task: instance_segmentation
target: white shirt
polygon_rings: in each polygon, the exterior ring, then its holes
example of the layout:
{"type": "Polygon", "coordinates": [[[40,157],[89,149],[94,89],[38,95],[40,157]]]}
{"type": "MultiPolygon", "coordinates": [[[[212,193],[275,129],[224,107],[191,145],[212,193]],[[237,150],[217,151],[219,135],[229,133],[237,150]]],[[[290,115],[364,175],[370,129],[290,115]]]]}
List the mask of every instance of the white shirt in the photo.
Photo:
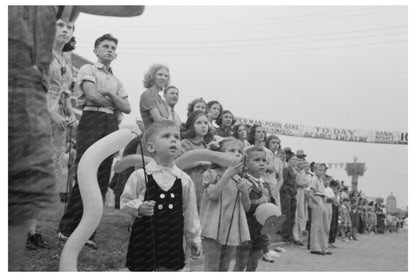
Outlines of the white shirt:
{"type": "Polygon", "coordinates": [[[260,177],[261,178],[257,178],[248,173],[247,172],[247,176],[256,186],[256,187],[260,190],[264,189],[264,183],[265,181],[260,177]]]}
{"type": "MultiPolygon", "coordinates": [[[[174,164],[171,168],[159,166],[153,159],[146,167],[146,173],[153,176],[154,179],[162,190],[167,191],[172,187],[177,177],[182,181],[182,198],[184,222],[184,233],[187,242],[197,243],[201,242],[200,236],[201,228],[196,203],[196,195],[194,189],[194,185],[190,177],[175,165],[174,164]]],[[[138,209],[143,202],[146,188],[143,169],[138,169],[131,174],[125,186],[123,193],[120,198],[120,208],[124,211],[136,217],[138,214],[138,209]]]]}

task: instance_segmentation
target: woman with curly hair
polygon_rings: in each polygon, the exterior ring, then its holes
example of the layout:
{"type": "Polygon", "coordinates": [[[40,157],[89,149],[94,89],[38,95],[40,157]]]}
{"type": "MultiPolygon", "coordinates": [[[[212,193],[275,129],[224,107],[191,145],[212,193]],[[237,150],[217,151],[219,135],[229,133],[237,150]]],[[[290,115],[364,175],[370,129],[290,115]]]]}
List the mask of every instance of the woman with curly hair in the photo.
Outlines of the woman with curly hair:
{"type": "Polygon", "coordinates": [[[207,111],[207,104],[203,98],[196,98],[198,99],[194,99],[190,104],[189,102],[187,111],[187,118],[193,112],[199,110],[205,112],[207,111]]]}
{"type": "Polygon", "coordinates": [[[216,121],[219,126],[219,127],[216,132],[216,135],[223,137],[226,137],[233,136],[234,131],[232,127],[235,122],[235,120],[234,116],[231,111],[227,110],[224,110],[222,114],[216,121]]]}
{"type": "Polygon", "coordinates": [[[218,126],[214,126],[214,122],[218,125],[218,124],[217,120],[222,116],[223,108],[219,101],[215,100],[214,100],[207,102],[207,113],[209,122],[216,128],[218,126]]]}
{"type": "Polygon", "coordinates": [[[167,105],[159,93],[160,92],[164,92],[165,88],[169,86],[170,80],[170,76],[168,67],[164,65],[160,64],[153,64],[150,68],[145,74],[143,82],[144,86],[147,90],[142,93],[139,106],[141,115],[145,129],[152,123],[160,120],[169,118],[169,113],[167,105]]]}
{"type": "Polygon", "coordinates": [[[250,146],[250,144],[247,140],[248,132],[247,126],[244,124],[240,123],[233,126],[233,136],[237,139],[242,143],[244,147],[246,147],[250,146]]]}

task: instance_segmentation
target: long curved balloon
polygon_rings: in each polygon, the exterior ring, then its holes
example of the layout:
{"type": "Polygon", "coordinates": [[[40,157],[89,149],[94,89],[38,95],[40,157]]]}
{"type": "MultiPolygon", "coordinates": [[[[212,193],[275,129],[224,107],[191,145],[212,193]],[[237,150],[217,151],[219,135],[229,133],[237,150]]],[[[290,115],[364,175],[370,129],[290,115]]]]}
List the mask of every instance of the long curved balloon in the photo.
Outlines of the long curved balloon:
{"type": "MultiPolygon", "coordinates": [[[[142,168],[143,166],[142,156],[139,154],[130,154],[132,155],[127,155],[124,157],[114,165],[114,169],[115,173],[120,173],[130,167],[135,167],[142,168]]],[[[144,157],[145,164],[148,164],[152,159],[152,158],[145,156],[144,157]]]]}
{"type": "Polygon", "coordinates": [[[185,153],[179,157],[175,159],[175,163],[180,169],[184,170],[190,168],[197,162],[209,162],[217,164],[224,167],[228,167],[233,161],[237,161],[238,159],[234,157],[224,153],[205,149],[195,149],[197,150],[192,150],[185,153]]]}
{"type": "Polygon", "coordinates": [[[77,174],[79,183],[79,187],[83,204],[83,215],[79,224],[69,238],[64,247],[61,256],[59,267],[59,271],[77,271],[77,261],[79,253],[86,242],[96,229],[101,220],[103,209],[103,202],[97,179],[97,171],[99,166],[104,159],[126,146],[132,138],[132,131],[125,129],[121,129],[106,136],[95,143],[90,147],[86,151],[79,162],[77,174]]]}
{"type": "MultiPolygon", "coordinates": [[[[194,167],[195,163],[202,162],[208,162],[215,163],[221,166],[228,167],[233,161],[238,159],[231,156],[221,152],[218,152],[205,149],[195,149],[197,150],[192,150],[185,153],[179,157],[175,159],[175,164],[181,169],[183,170],[194,167]]],[[[132,154],[124,157],[116,164],[114,168],[115,172],[121,172],[130,167],[143,167],[141,155],[137,154],[132,154]]],[[[145,156],[145,164],[149,163],[152,159],[149,157],[145,156]]]]}

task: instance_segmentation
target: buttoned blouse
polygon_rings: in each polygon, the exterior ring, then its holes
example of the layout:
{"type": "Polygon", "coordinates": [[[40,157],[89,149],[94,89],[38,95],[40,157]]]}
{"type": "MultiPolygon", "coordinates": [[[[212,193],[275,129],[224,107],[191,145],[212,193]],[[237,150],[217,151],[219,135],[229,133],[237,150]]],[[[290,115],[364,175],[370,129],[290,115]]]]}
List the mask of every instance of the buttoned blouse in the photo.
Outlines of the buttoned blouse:
{"type": "MultiPolygon", "coordinates": [[[[107,71],[102,63],[98,62],[94,64],[88,64],[81,67],[78,73],[77,78],[77,84],[78,88],[81,93],[79,99],[84,102],[85,105],[90,105],[95,106],[96,104],[92,102],[85,98],[85,94],[82,89],[82,85],[85,81],[89,81],[95,84],[97,91],[107,91],[122,98],[127,98],[128,95],[122,83],[118,78],[113,75],[111,68],[107,71]]],[[[114,107],[106,107],[112,109],[114,107]]]]}

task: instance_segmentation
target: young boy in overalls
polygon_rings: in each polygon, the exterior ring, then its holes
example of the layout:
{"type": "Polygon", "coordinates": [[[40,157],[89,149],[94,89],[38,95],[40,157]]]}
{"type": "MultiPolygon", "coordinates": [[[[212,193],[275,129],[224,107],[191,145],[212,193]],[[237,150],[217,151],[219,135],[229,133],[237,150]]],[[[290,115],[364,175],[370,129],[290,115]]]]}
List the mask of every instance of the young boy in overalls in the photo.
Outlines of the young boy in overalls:
{"type": "Polygon", "coordinates": [[[139,169],[132,173],[126,184],[124,191],[121,197],[121,209],[135,216],[128,247],[126,266],[130,271],[177,271],[184,267],[183,235],[191,247],[192,255],[199,256],[201,251],[200,224],[196,206],[196,198],[193,183],[189,176],[177,167],[174,163],[174,159],[180,151],[180,145],[179,129],[173,121],[163,120],[152,123],[144,133],[142,142],[154,160],[143,169],[139,169]]]}

